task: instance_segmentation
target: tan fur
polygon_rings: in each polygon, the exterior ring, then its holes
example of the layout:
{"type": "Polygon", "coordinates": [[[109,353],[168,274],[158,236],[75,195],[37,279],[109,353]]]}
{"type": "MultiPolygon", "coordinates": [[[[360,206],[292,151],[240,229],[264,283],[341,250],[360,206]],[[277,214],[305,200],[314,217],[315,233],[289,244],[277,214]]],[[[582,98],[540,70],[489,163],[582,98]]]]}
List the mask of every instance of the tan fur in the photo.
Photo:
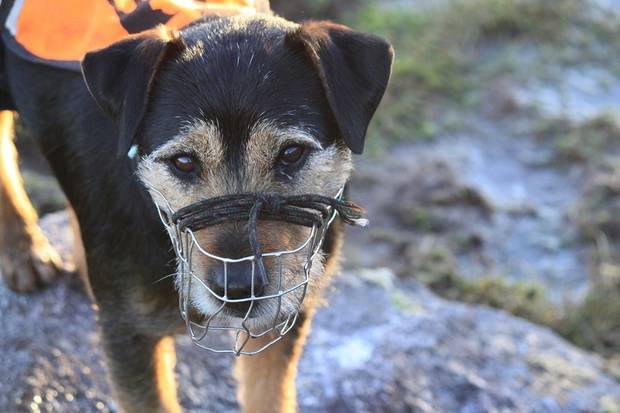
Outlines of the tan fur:
{"type": "MultiPolygon", "coordinates": [[[[308,132],[299,128],[282,128],[270,122],[260,122],[253,126],[245,149],[243,169],[235,174],[230,170],[224,157],[224,148],[221,134],[216,125],[202,121],[195,121],[186,125],[177,136],[139,162],[139,176],[148,186],[153,187],[163,194],[173,211],[203,199],[234,193],[271,192],[289,195],[311,193],[335,196],[349,178],[352,168],[350,151],[344,146],[337,144],[322,149],[320,142],[308,132]],[[290,179],[274,179],[274,163],[281,150],[292,144],[302,144],[314,148],[303,169],[290,179]],[[201,165],[199,181],[193,184],[182,183],[171,171],[165,160],[179,153],[190,153],[197,157],[201,165]]],[[[260,222],[258,226],[259,239],[264,253],[295,249],[307,239],[310,233],[309,229],[285,223],[275,222],[260,222]]],[[[242,240],[246,233],[245,224],[223,224],[197,233],[196,237],[201,247],[212,254],[225,255],[227,251],[221,251],[219,245],[223,238],[238,237],[242,240]]],[[[302,250],[298,254],[285,256],[283,260],[284,286],[296,285],[304,279],[303,267],[308,251],[302,250]]],[[[217,310],[220,304],[206,290],[193,288],[190,299],[195,306],[207,315],[217,310]]],[[[324,283],[322,279],[323,267],[322,257],[318,254],[313,262],[308,292],[309,300],[320,291],[324,283]]],[[[192,260],[197,273],[205,282],[211,267],[220,263],[203,255],[194,248],[192,260]]],[[[263,322],[272,322],[277,303],[268,300],[257,305],[256,312],[264,315],[266,320],[256,321],[258,327],[263,322]]],[[[301,290],[283,297],[282,314],[286,316],[297,308],[302,295],[301,290]]],[[[267,258],[264,263],[269,274],[278,274],[278,260],[267,258]]],[[[168,206],[156,191],[150,191],[154,201],[165,210],[168,206]]],[[[265,295],[277,293],[278,281],[271,279],[265,295]]],[[[243,255],[251,255],[248,244],[248,251],[243,255]]]]}
{"type": "MultiPolygon", "coordinates": [[[[203,199],[229,194],[247,192],[274,192],[287,195],[312,193],[335,196],[349,178],[352,169],[351,152],[340,142],[323,149],[319,141],[308,132],[299,128],[281,128],[269,122],[258,123],[252,129],[245,149],[243,171],[231,171],[224,157],[224,148],[221,134],[216,125],[199,121],[186,125],[179,135],[139,162],[139,177],[149,187],[154,187],[158,191],[151,191],[152,198],[163,209],[169,207],[174,211],[203,199]],[[287,145],[300,143],[314,148],[304,167],[290,179],[275,179],[274,166],[278,155],[287,145]],[[179,181],[166,162],[168,158],[181,153],[190,153],[198,157],[201,167],[199,180],[191,184],[179,181]],[[164,200],[157,192],[164,194],[164,200]]],[[[308,292],[303,307],[307,317],[297,334],[291,333],[259,355],[241,357],[237,363],[236,374],[240,384],[239,397],[245,412],[295,412],[296,408],[294,383],[297,363],[309,328],[311,315],[320,300],[320,293],[337,266],[337,256],[331,256],[326,269],[320,253],[313,262],[308,292]]],[[[281,222],[260,222],[258,226],[259,239],[264,252],[295,249],[308,237],[309,229],[281,222]]],[[[221,240],[232,237],[246,237],[246,229],[243,223],[221,224],[195,234],[201,247],[215,255],[227,255],[220,248],[221,240]]],[[[303,265],[307,257],[306,250],[283,259],[284,283],[289,286],[298,283],[303,278],[303,265]]],[[[193,287],[190,299],[195,307],[207,315],[216,311],[220,304],[205,290],[193,287]]],[[[275,301],[267,300],[260,303],[257,313],[263,315],[250,321],[250,328],[260,330],[264,323],[273,323],[275,301]]],[[[192,257],[195,273],[205,281],[212,266],[222,264],[201,254],[195,248],[192,257]]],[[[295,311],[301,297],[301,289],[298,294],[286,294],[282,301],[282,314],[287,315],[295,311]]],[[[270,339],[253,339],[244,347],[244,351],[262,348],[270,339]]],[[[266,258],[265,263],[269,275],[276,274],[277,260],[266,258]]],[[[265,294],[277,293],[277,281],[272,279],[265,294]]],[[[341,245],[338,238],[336,250],[341,245]]]]}
{"type": "Polygon", "coordinates": [[[157,381],[158,394],[166,413],[181,413],[181,409],[178,403],[176,384],[174,373],[174,368],[176,361],[174,342],[173,337],[165,337],[157,344],[155,352],[155,358],[154,362],[157,381]]]}
{"type": "MultiPolygon", "coordinates": [[[[320,149],[320,143],[309,133],[297,128],[281,129],[269,122],[261,122],[253,127],[246,148],[245,158],[246,164],[240,180],[236,180],[224,160],[222,137],[216,125],[201,121],[197,121],[186,126],[179,135],[157,149],[149,156],[140,160],[138,174],[142,181],[162,192],[174,210],[206,198],[234,193],[251,192],[273,192],[286,194],[316,193],[333,197],[344,186],[352,171],[351,152],[344,146],[337,144],[325,149],[314,151],[303,170],[297,174],[303,178],[290,182],[281,182],[273,180],[272,165],[281,149],[290,144],[299,143],[320,149]],[[189,152],[196,154],[203,168],[200,184],[188,187],[179,184],[179,180],[169,170],[163,160],[175,154],[189,152]]],[[[164,208],[163,200],[159,199],[156,193],[152,192],[153,200],[164,208]]]]}
{"type": "MultiPolygon", "coordinates": [[[[152,353],[146,353],[135,357],[148,357],[148,370],[136,373],[144,377],[131,377],[146,382],[154,381],[154,387],[145,386],[146,394],[129,391],[123,387],[119,387],[117,381],[111,380],[113,397],[118,402],[119,413],[181,413],[182,409],[178,402],[174,368],[176,361],[174,342],[173,337],[164,337],[156,341],[152,353]]],[[[122,370],[136,368],[131,365],[132,361],[128,361],[126,365],[115,365],[109,359],[108,364],[109,370],[121,369],[122,370]]],[[[134,387],[139,388],[144,383],[123,383],[134,387]]]]}
{"type": "MultiPolygon", "coordinates": [[[[306,321],[299,326],[296,336],[287,335],[281,340],[256,356],[242,356],[237,359],[235,367],[235,376],[238,382],[237,396],[243,412],[250,413],[293,413],[297,411],[295,380],[297,375],[297,365],[310,329],[312,314],[308,312],[306,321]]],[[[248,350],[252,351],[260,348],[268,342],[269,338],[250,340],[247,345],[248,350]]]]}
{"type": "Polygon", "coordinates": [[[0,115],[0,269],[8,286],[17,291],[33,291],[39,284],[51,281],[61,268],[62,263],[59,255],[51,246],[37,224],[38,217],[24,189],[18,166],[16,149],[13,142],[13,114],[9,111],[2,111],[0,115]]]}
{"type": "MultiPolygon", "coordinates": [[[[149,156],[140,160],[138,174],[142,181],[162,192],[175,211],[182,207],[202,199],[227,194],[226,189],[232,185],[232,178],[224,163],[224,150],[219,132],[215,125],[198,121],[184,128],[179,135],[160,147],[149,156]],[[186,152],[190,152],[198,156],[201,164],[207,166],[203,169],[200,184],[189,187],[184,187],[169,169],[168,165],[164,161],[173,155],[186,152]]],[[[164,207],[164,203],[156,193],[150,192],[155,202],[164,207]]]]}
{"type": "Polygon", "coordinates": [[[312,135],[298,128],[291,128],[283,129],[277,127],[270,122],[260,122],[252,128],[245,152],[245,168],[241,192],[254,192],[268,191],[282,193],[295,193],[296,188],[287,183],[273,181],[273,165],[280,151],[288,145],[295,144],[303,144],[321,150],[321,145],[312,135]]]}
{"type": "Polygon", "coordinates": [[[289,128],[283,129],[270,122],[260,122],[252,128],[247,146],[246,157],[245,192],[262,190],[288,194],[320,194],[328,196],[335,196],[344,185],[350,176],[352,169],[351,153],[347,148],[338,144],[322,149],[319,141],[308,132],[298,128],[289,128]],[[277,182],[273,180],[272,166],[281,150],[291,144],[303,144],[318,149],[312,153],[303,169],[296,174],[301,178],[286,182],[277,182]]]}

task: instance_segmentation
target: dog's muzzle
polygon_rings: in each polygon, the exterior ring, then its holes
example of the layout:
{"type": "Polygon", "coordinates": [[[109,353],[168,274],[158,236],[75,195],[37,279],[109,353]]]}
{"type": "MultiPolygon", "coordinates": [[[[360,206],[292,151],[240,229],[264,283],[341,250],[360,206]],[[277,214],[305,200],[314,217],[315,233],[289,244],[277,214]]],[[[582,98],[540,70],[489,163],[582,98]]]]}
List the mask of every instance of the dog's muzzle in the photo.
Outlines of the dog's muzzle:
{"type": "Polygon", "coordinates": [[[311,264],[319,253],[328,229],[338,214],[345,223],[365,227],[368,221],[363,218],[363,210],[355,204],[342,200],[342,188],[334,198],[314,194],[286,196],[268,193],[227,195],[200,201],[175,211],[162,193],[154,187],[147,185],[152,194],[160,198],[161,203],[155,202],[160,217],[171,240],[178,262],[178,278],[180,311],[192,340],[198,347],[218,353],[231,353],[237,355],[251,355],[259,353],[278,341],[291,330],[297,321],[310,279],[311,264]],[[253,255],[241,258],[231,258],[219,256],[204,249],[195,236],[196,232],[222,223],[247,221],[249,245],[253,255]],[[281,221],[310,228],[309,236],[294,249],[262,252],[257,233],[257,220],[281,221]],[[195,251],[223,265],[224,294],[219,294],[197,275],[192,264],[192,255],[195,251]],[[251,294],[245,298],[231,298],[229,294],[229,271],[231,264],[250,263],[251,273],[251,294]],[[303,267],[303,275],[290,285],[286,284],[282,261],[288,256],[304,254],[305,260],[303,267]],[[214,313],[207,317],[201,315],[192,299],[191,291],[196,288],[205,290],[219,303],[214,313]],[[257,326],[252,322],[258,301],[273,300],[276,310],[270,323],[257,326]],[[227,305],[236,305],[243,302],[248,308],[243,317],[231,317],[224,312],[227,305]],[[282,298],[288,294],[292,294],[297,307],[286,315],[282,315],[282,298]],[[266,294],[255,294],[255,285],[259,280],[262,285],[276,282],[277,292],[266,294]],[[244,349],[251,338],[263,338],[261,348],[244,349]],[[271,275],[267,272],[264,261],[265,257],[276,260],[271,275]]]}

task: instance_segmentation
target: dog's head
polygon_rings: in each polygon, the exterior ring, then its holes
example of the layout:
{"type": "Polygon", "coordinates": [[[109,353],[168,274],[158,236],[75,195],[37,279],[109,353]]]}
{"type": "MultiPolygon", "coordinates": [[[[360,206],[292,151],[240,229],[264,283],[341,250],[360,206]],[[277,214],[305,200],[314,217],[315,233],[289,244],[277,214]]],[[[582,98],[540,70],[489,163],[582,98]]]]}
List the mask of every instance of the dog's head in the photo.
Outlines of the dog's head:
{"type": "MultiPolygon", "coordinates": [[[[206,198],[239,193],[318,194],[334,197],[346,182],[352,169],[351,153],[362,153],[366,130],[387,85],[393,53],[389,44],[375,36],[358,33],[346,27],[327,22],[310,22],[298,25],[270,15],[203,20],[176,34],[163,29],[139,35],[86,55],[82,65],[87,86],[100,107],[113,117],[119,128],[119,155],[124,156],[137,144],[137,172],[140,180],[160,190],[175,211],[206,198]]],[[[197,240],[204,249],[219,256],[238,258],[251,255],[246,225],[242,222],[217,225],[196,233],[197,240]]],[[[263,251],[293,250],[308,238],[309,228],[282,222],[259,221],[258,234],[263,251]]],[[[294,284],[302,275],[307,253],[288,254],[282,261],[265,258],[267,274],[283,273],[287,285],[294,284]]],[[[214,290],[224,290],[222,264],[195,251],[192,256],[196,275],[214,290]]],[[[228,296],[246,297],[251,294],[251,270],[248,262],[227,265],[228,296]]],[[[207,316],[218,308],[217,300],[204,290],[193,289],[191,300],[207,316]]],[[[255,294],[273,294],[279,289],[276,281],[268,278],[263,284],[254,279],[255,294]]],[[[319,285],[324,265],[319,253],[312,264],[311,285],[319,285]]],[[[294,311],[298,304],[294,294],[280,302],[283,314],[294,311]]],[[[273,304],[260,303],[256,314],[270,314],[273,304]]],[[[226,310],[230,316],[240,316],[244,311],[233,306],[226,310]]],[[[164,207],[162,198],[152,193],[155,202],[164,207]]]]}

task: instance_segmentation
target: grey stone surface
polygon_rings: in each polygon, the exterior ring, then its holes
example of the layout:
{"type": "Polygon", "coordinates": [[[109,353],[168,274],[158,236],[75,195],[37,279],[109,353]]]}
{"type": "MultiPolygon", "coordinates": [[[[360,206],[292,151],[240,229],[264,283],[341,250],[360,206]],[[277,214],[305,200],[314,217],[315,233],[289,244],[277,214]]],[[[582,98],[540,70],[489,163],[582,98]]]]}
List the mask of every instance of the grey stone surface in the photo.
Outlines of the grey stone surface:
{"type": "Polygon", "coordinates": [[[359,280],[353,275],[345,274],[331,300],[331,306],[318,315],[310,342],[301,365],[302,376],[298,379],[302,405],[307,412],[373,412],[380,411],[403,412],[603,412],[603,406],[620,404],[620,385],[602,371],[602,361],[597,357],[575,348],[548,330],[499,311],[442,300],[424,288],[413,284],[405,288],[401,286],[386,290],[359,280]]]}
{"type": "MultiPolygon", "coordinates": [[[[344,273],[330,293],[330,305],[321,309],[317,315],[307,349],[302,359],[298,381],[299,399],[302,412],[558,412],[598,412],[620,404],[620,385],[604,372],[602,360],[570,345],[546,329],[494,310],[445,301],[416,284],[403,285],[395,281],[387,270],[367,270],[357,273],[344,273]]],[[[115,412],[106,381],[95,325],[95,314],[75,277],[67,276],[42,292],[30,295],[16,295],[0,285],[0,349],[0,412],[115,412]]],[[[193,348],[186,337],[178,337],[178,372],[182,404],[188,412],[237,412],[230,367],[231,357],[214,355],[193,348]]],[[[66,242],[68,235],[62,231],[65,218],[62,214],[45,219],[47,228],[54,230],[56,242],[66,242]]]]}

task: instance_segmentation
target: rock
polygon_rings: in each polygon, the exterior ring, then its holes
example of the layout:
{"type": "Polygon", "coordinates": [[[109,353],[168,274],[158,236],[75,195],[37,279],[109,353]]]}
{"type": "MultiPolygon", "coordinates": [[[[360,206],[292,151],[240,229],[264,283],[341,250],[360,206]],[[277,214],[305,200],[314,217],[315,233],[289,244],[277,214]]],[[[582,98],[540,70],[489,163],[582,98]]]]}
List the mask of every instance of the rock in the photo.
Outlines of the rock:
{"type": "MultiPolygon", "coordinates": [[[[330,305],[318,311],[308,345],[300,365],[298,383],[300,412],[537,412],[580,412],[613,411],[620,405],[620,385],[606,374],[601,358],[573,347],[548,330],[499,311],[442,300],[415,283],[401,284],[382,269],[375,277],[369,269],[360,278],[352,273],[344,273],[330,292],[330,305]]],[[[42,292],[30,295],[17,295],[0,286],[0,319],[2,323],[0,370],[0,412],[38,411],[49,412],[112,412],[116,410],[110,397],[95,326],[95,315],[76,278],[67,276],[42,292]]],[[[233,412],[238,410],[230,368],[232,357],[206,353],[192,346],[186,336],[177,339],[179,391],[186,412],[233,412]]],[[[69,235],[56,232],[55,242],[67,242],[69,235]]],[[[64,217],[57,215],[50,220],[56,229],[64,217]]],[[[44,219],[46,228],[50,219],[44,219]]]]}
{"type": "Polygon", "coordinates": [[[417,284],[386,290],[359,280],[354,274],[344,274],[330,300],[330,306],[318,314],[300,367],[299,386],[300,400],[305,412],[480,412],[598,412],[606,402],[620,408],[620,384],[604,373],[602,359],[576,348],[546,329],[500,311],[442,300],[417,284]]]}

